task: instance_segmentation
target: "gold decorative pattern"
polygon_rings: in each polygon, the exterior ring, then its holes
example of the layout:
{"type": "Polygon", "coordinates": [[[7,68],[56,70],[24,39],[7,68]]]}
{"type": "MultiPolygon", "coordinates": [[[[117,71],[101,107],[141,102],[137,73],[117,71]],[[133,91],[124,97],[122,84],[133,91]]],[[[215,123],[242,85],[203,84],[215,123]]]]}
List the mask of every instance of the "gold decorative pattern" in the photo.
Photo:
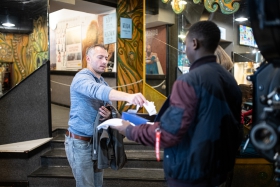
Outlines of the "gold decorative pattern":
{"type": "Polygon", "coordinates": [[[12,50],[10,46],[8,44],[4,43],[0,43],[0,61],[5,62],[9,62],[12,58],[12,50]]]}
{"type": "MultiPolygon", "coordinates": [[[[171,4],[173,10],[176,14],[180,14],[185,8],[186,6],[187,5],[180,2],[182,0],[171,0],[171,4]]],[[[162,0],[163,3],[168,3],[170,0],[162,0]]]]}
{"type": "MultiPolygon", "coordinates": [[[[221,12],[224,14],[232,14],[238,10],[240,6],[239,2],[236,2],[236,0],[204,0],[204,5],[206,9],[210,12],[214,12],[217,11],[217,10],[220,5],[221,12]]],[[[194,3],[197,4],[201,2],[201,0],[193,0],[194,3]]]]}
{"type": "MultiPolygon", "coordinates": [[[[220,5],[221,12],[224,14],[232,14],[238,10],[240,6],[239,2],[238,2],[235,0],[204,0],[204,5],[206,9],[210,12],[214,12],[217,11],[217,10],[220,5]]],[[[186,4],[181,3],[181,0],[172,0],[171,3],[172,8],[175,13],[178,14],[182,12],[185,9],[186,5],[186,4]]],[[[202,0],[194,0],[192,1],[196,4],[201,3],[202,0]]],[[[169,0],[162,0],[163,3],[167,3],[171,1],[169,0]]]]}
{"type": "MultiPolygon", "coordinates": [[[[117,14],[118,20],[118,31],[117,54],[117,85],[120,86],[126,85],[132,83],[134,83],[143,79],[143,2],[136,0],[118,0],[117,14]],[[120,38],[120,17],[127,18],[132,18],[132,38],[128,39],[120,38]]],[[[123,91],[129,93],[143,93],[143,83],[141,82],[139,83],[124,87],[119,87],[118,90],[123,91]]],[[[125,106],[126,102],[118,102],[118,110],[122,112],[122,111],[126,111],[130,107],[125,106]]]]}
{"type": "Polygon", "coordinates": [[[12,75],[12,87],[20,82],[40,66],[41,66],[44,61],[48,59],[48,38],[47,17],[40,17],[36,20],[33,20],[33,31],[30,35],[24,34],[17,34],[7,33],[9,34],[0,33],[0,60],[4,62],[13,62],[12,75]]]}
{"type": "Polygon", "coordinates": [[[173,0],[171,3],[172,8],[175,13],[178,14],[179,14],[185,9],[186,5],[187,4],[184,4],[180,3],[180,0],[173,0]]]}

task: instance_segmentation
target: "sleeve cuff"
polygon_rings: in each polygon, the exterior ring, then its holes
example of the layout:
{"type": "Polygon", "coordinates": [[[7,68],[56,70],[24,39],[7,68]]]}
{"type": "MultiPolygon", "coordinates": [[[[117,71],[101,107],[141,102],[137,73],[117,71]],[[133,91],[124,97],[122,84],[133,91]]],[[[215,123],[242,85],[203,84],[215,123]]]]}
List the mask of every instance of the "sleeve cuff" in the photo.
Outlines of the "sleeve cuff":
{"type": "Polygon", "coordinates": [[[131,136],[132,133],[130,132],[133,130],[134,126],[130,125],[126,128],[126,134],[125,132],[127,139],[132,140],[133,140],[131,136]]]}

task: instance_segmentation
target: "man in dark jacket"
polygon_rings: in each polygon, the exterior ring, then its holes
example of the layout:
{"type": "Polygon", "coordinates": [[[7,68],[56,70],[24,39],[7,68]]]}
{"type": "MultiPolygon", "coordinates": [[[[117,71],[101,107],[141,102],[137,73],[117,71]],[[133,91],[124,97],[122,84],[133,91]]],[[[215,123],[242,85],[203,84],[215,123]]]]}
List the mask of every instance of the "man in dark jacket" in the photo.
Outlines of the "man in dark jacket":
{"type": "Polygon", "coordinates": [[[226,181],[227,173],[233,170],[236,154],[242,138],[239,136],[241,129],[241,92],[233,76],[219,64],[216,61],[216,57],[214,52],[218,45],[220,38],[220,31],[216,24],[210,21],[201,21],[192,25],[186,38],[186,54],[191,64],[189,73],[184,74],[177,79],[173,86],[169,101],[169,105],[160,118],[160,122],[155,122],[154,125],[149,125],[131,126],[128,122],[124,121],[122,126],[112,128],[117,129],[129,139],[145,145],[155,146],[155,142],[157,141],[156,134],[160,135],[160,147],[164,148],[164,170],[166,179],[169,187],[211,187],[218,186],[226,181]]]}

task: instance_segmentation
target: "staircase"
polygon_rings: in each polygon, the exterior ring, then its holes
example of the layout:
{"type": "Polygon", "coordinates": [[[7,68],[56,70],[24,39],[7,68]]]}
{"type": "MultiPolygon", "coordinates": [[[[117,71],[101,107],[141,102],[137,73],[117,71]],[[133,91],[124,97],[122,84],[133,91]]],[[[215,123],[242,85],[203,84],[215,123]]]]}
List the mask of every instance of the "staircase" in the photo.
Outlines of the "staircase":
{"type": "MultiPolygon", "coordinates": [[[[157,162],[155,157],[155,153],[152,147],[144,146],[128,140],[125,137],[124,141],[126,153],[128,160],[125,166],[121,169],[117,171],[110,169],[104,169],[104,180],[103,187],[163,187],[167,186],[164,177],[162,162],[163,161],[157,162]]],[[[66,129],[57,129],[53,131],[53,138],[51,142],[51,150],[47,152],[41,156],[41,167],[32,173],[28,176],[29,186],[32,187],[71,187],[75,186],[75,181],[70,167],[67,160],[64,147],[64,136],[66,129]]],[[[163,154],[161,153],[161,159],[163,154]]]]}

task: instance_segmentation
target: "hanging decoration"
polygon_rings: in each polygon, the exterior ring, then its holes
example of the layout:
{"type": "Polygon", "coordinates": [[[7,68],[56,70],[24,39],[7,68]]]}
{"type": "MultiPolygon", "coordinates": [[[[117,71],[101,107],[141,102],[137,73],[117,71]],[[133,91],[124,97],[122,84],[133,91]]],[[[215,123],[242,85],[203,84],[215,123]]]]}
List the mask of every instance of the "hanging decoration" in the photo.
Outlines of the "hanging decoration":
{"type": "MultiPolygon", "coordinates": [[[[236,2],[236,0],[204,0],[204,5],[207,11],[212,12],[218,11],[217,10],[220,5],[221,12],[224,14],[232,14],[238,10],[240,6],[239,2],[236,2]]],[[[171,0],[171,3],[170,0],[162,0],[163,3],[168,3],[169,1],[171,5],[173,10],[176,14],[180,14],[185,8],[187,4],[188,3],[184,0],[171,0]]],[[[202,0],[194,0],[192,1],[196,4],[201,3],[202,0]]]]}
{"type": "MultiPolygon", "coordinates": [[[[170,4],[171,4],[173,10],[176,14],[180,14],[185,8],[187,3],[185,0],[172,0],[170,4]]],[[[167,3],[171,0],[162,0],[163,3],[167,3]]]]}
{"type": "MultiPolygon", "coordinates": [[[[240,6],[240,4],[234,0],[204,0],[204,5],[206,9],[210,12],[214,12],[217,11],[219,4],[222,13],[225,14],[232,14],[238,10],[240,6]]],[[[193,0],[194,3],[197,4],[201,2],[201,0],[193,0]]]]}

